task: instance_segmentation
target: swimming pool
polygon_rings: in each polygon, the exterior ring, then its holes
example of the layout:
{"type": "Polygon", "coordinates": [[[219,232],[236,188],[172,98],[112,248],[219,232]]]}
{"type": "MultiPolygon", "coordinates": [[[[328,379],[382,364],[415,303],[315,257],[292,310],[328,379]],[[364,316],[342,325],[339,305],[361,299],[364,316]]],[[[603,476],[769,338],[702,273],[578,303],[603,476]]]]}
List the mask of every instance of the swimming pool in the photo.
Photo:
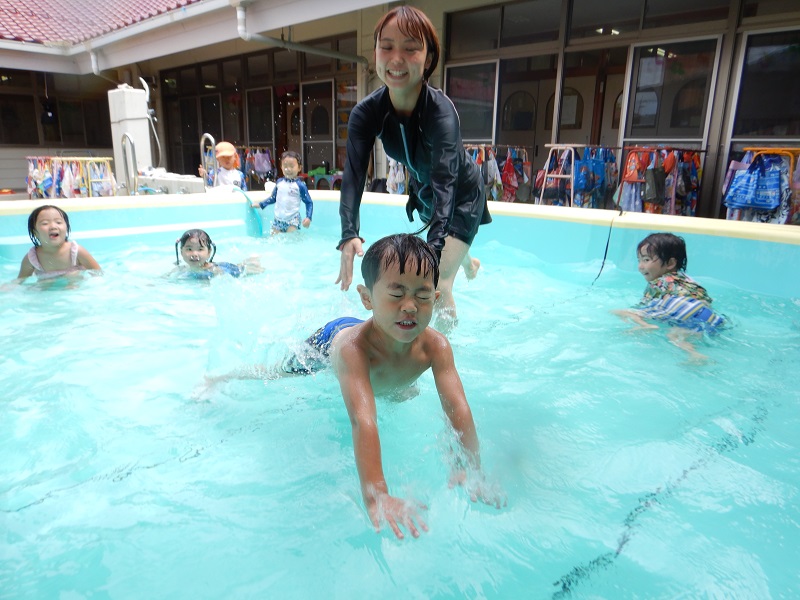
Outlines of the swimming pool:
{"type": "MultiPolygon", "coordinates": [[[[257,239],[244,234],[247,216],[238,198],[204,210],[162,199],[163,223],[135,209],[74,210],[67,206],[76,240],[88,247],[106,270],[103,278],[87,278],[77,289],[56,290],[27,285],[0,296],[2,339],[0,376],[5,392],[0,421],[0,516],[6,538],[0,549],[0,589],[10,597],[210,598],[307,597],[475,598],[792,597],[799,595],[800,529],[796,356],[800,331],[798,238],[791,228],[702,230],[704,220],[647,221],[647,216],[494,205],[496,221],[479,234],[473,251],[485,267],[471,283],[460,274],[455,289],[461,323],[450,338],[480,434],[485,466],[510,497],[504,511],[472,504],[462,491],[448,489],[445,459],[449,439],[431,378],[422,377],[418,398],[378,404],[385,468],[390,487],[428,503],[429,534],[401,542],[372,532],[361,505],[347,417],[332,376],[227,383],[200,403],[189,397],[204,374],[257,359],[277,358],[328,319],[345,314],[366,316],[353,289],[343,295],[333,283],[338,259],[336,205],[316,193],[315,224],[300,236],[257,239]],[[656,223],[687,237],[690,273],[708,288],[718,308],[736,322],[733,329],[700,345],[714,362],[694,366],[660,334],[632,335],[609,311],[636,302],[645,284],[635,269],[635,245],[656,223]],[[243,281],[175,282],[162,278],[174,259],[175,226],[209,223],[220,260],[236,261],[256,252],[268,271],[243,281]]],[[[365,211],[363,228],[370,240],[395,230],[411,230],[400,208],[376,204],[365,211]]],[[[0,253],[0,273],[5,281],[15,276],[25,245],[0,253]]],[[[25,227],[9,230],[1,212],[2,236],[25,235],[25,227]]]]}

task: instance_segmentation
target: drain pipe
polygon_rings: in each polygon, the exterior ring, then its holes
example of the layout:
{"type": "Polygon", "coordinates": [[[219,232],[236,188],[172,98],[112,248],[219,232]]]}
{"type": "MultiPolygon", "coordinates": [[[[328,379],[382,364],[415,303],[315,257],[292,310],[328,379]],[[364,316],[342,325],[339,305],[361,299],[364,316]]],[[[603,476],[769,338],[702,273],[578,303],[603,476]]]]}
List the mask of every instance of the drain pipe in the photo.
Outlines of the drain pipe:
{"type": "Polygon", "coordinates": [[[369,64],[368,58],[358,55],[351,55],[331,50],[327,50],[309,45],[296,43],[282,39],[256,34],[251,34],[247,32],[246,19],[246,8],[249,2],[242,0],[236,6],[238,30],[239,36],[245,41],[254,41],[306,53],[324,56],[350,62],[357,62],[367,65],[369,64]]]}
{"type": "Polygon", "coordinates": [[[90,55],[92,71],[94,75],[98,76],[107,80],[115,84],[115,86],[121,83],[104,75],[100,72],[97,55],[94,50],[89,50],[89,55],[90,55]]]}

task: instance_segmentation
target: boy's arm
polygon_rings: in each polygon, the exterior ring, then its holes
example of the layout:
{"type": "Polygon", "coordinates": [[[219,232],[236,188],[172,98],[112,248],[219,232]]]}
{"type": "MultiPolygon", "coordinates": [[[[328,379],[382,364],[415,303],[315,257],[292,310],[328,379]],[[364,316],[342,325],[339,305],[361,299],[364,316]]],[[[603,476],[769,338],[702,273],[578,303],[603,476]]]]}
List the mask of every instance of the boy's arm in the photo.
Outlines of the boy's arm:
{"type": "Polygon", "coordinates": [[[401,499],[390,496],[382,468],[381,451],[374,394],[369,376],[370,370],[368,357],[354,344],[345,344],[342,348],[333,350],[332,362],[342,393],[351,423],[355,460],[361,486],[362,496],[370,518],[376,531],[380,531],[380,521],[386,519],[396,536],[402,540],[404,536],[398,525],[403,524],[415,538],[420,536],[414,521],[419,521],[420,527],[427,532],[427,524],[417,516],[414,505],[401,499]]]}
{"type": "Polygon", "coordinates": [[[277,197],[278,186],[282,180],[280,177],[274,186],[271,195],[267,199],[262,202],[258,203],[253,203],[253,207],[255,208],[257,207],[263,209],[268,206],[272,204],[276,203],[277,197]]]}
{"type": "Polygon", "coordinates": [[[456,467],[451,475],[451,486],[456,484],[463,485],[467,490],[473,502],[480,500],[499,509],[507,504],[505,493],[497,485],[487,482],[481,471],[480,448],[473,418],[461,381],[455,366],[452,349],[446,338],[438,332],[434,332],[431,355],[431,363],[434,379],[443,409],[453,427],[458,434],[460,442],[465,451],[469,470],[456,462],[456,467]]]}
{"type": "Polygon", "coordinates": [[[298,185],[300,192],[301,199],[305,205],[306,213],[306,218],[309,222],[312,218],[313,212],[313,202],[311,198],[309,193],[308,188],[303,182],[298,181],[298,185]]]}
{"type": "Polygon", "coordinates": [[[432,343],[433,347],[431,364],[435,383],[443,409],[451,424],[459,436],[460,441],[467,453],[471,466],[480,469],[480,456],[479,443],[470,407],[469,407],[460,377],[455,366],[453,353],[450,344],[443,335],[437,334],[432,343]]]}

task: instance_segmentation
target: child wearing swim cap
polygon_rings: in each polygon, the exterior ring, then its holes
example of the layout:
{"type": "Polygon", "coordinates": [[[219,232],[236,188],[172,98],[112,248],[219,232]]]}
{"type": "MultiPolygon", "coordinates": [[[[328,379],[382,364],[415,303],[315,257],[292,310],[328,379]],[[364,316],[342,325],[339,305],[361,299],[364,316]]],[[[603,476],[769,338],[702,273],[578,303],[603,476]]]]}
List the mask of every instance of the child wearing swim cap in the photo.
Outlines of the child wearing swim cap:
{"type": "Polygon", "coordinates": [[[198,170],[200,177],[204,178],[209,177],[209,185],[213,184],[216,187],[233,185],[247,191],[246,180],[244,174],[240,169],[240,160],[239,155],[234,145],[225,141],[221,141],[215,147],[215,154],[218,167],[215,180],[201,165],[198,170]]]}
{"type": "Polygon", "coordinates": [[[686,275],[687,257],[685,241],[680,237],[670,233],[654,233],[645,238],[637,245],[638,269],[647,282],[643,297],[635,308],[612,311],[622,318],[635,324],[634,330],[658,329],[658,325],[650,321],[665,323],[671,326],[668,337],[671,342],[688,353],[693,360],[702,361],[708,358],[696,350],[690,339],[700,337],[702,333],[715,334],[726,325],[726,319],[711,308],[712,300],[705,288],[686,275]]]}

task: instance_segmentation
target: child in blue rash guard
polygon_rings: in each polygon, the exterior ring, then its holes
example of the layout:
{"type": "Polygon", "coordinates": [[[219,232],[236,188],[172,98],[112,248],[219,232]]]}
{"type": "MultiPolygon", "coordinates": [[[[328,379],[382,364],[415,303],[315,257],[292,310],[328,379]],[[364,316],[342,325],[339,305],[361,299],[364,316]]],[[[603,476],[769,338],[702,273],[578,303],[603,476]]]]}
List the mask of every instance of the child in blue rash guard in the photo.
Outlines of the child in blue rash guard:
{"type": "Polygon", "coordinates": [[[261,203],[256,202],[252,203],[253,208],[263,208],[275,203],[274,219],[271,225],[271,234],[297,231],[301,225],[300,212],[300,201],[305,204],[306,217],[301,221],[304,228],[310,227],[313,211],[313,203],[305,183],[297,178],[302,169],[301,156],[296,152],[290,150],[283,153],[281,157],[281,168],[284,176],[279,178],[270,197],[261,203]]]}
{"type": "Polygon", "coordinates": [[[658,325],[647,321],[663,322],[673,326],[667,336],[672,343],[686,351],[696,360],[706,360],[705,356],[697,352],[689,338],[704,333],[715,334],[726,325],[726,319],[711,308],[712,300],[703,287],[686,275],[687,257],[685,242],[682,238],[669,233],[656,233],[648,236],[637,245],[638,269],[648,282],[643,297],[636,308],[612,311],[617,315],[636,324],[635,329],[657,329],[658,325]]]}
{"type": "Polygon", "coordinates": [[[226,274],[237,277],[264,272],[257,257],[250,257],[241,264],[236,264],[225,262],[213,263],[213,258],[216,252],[216,246],[212,241],[208,233],[200,229],[193,229],[185,232],[175,243],[176,261],[177,268],[173,272],[177,272],[181,278],[196,279],[210,279],[217,275],[226,274]],[[180,264],[181,257],[185,264],[180,264]]]}

